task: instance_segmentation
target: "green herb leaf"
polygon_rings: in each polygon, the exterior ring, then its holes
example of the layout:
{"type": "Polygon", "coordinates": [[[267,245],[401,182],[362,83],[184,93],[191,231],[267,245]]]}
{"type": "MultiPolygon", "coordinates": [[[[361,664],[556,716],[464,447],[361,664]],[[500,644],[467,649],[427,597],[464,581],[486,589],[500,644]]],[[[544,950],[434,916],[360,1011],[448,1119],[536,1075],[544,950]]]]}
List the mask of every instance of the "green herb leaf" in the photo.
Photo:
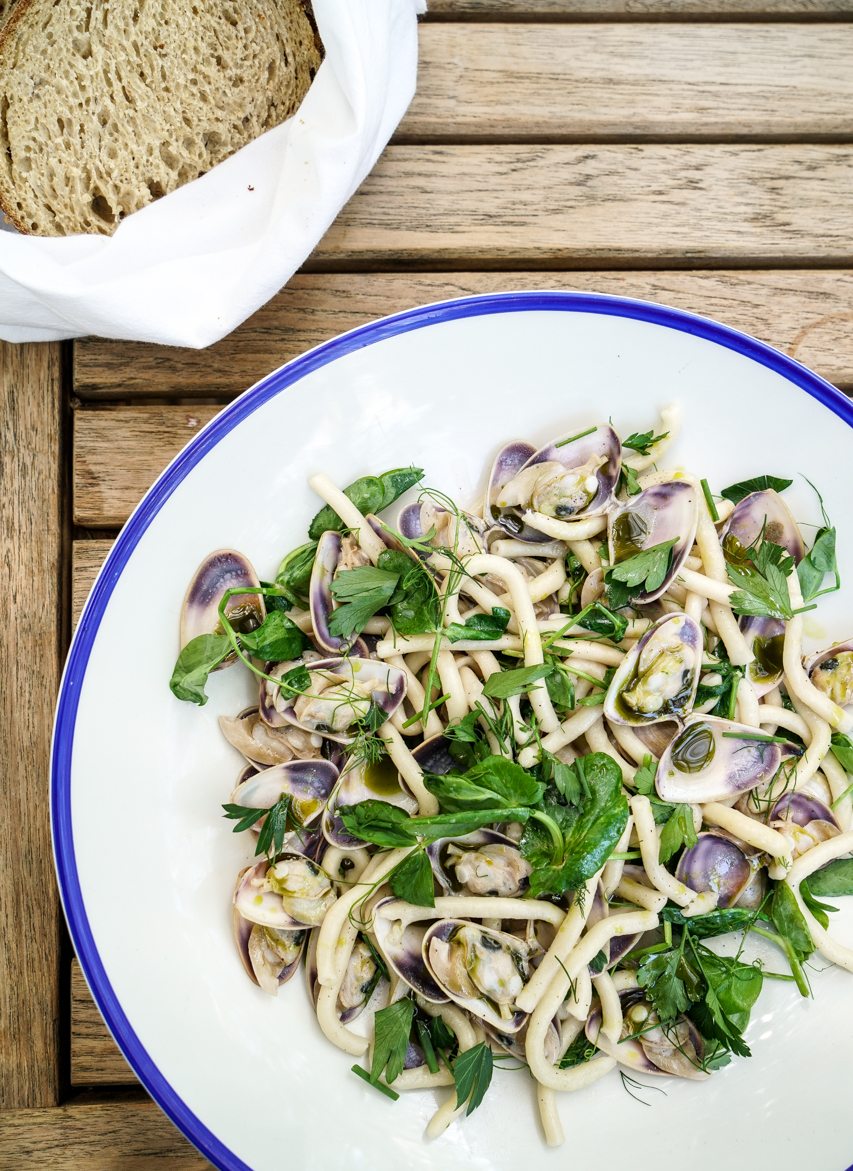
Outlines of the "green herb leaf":
{"type": "Polygon", "coordinates": [[[745,929],[751,926],[756,920],[756,910],[734,907],[714,910],[703,915],[687,917],[679,908],[668,906],[661,911],[661,919],[679,926],[689,926],[690,934],[697,939],[703,939],[745,929]]]}
{"type": "Polygon", "coordinates": [[[425,775],[425,785],[438,799],[442,812],[482,809],[496,809],[534,805],[540,801],[545,786],[519,765],[503,757],[489,756],[475,764],[464,774],[425,775]]]}
{"type": "Polygon", "coordinates": [[[641,766],[637,769],[634,780],[635,791],[641,795],[650,796],[655,792],[656,763],[650,754],[645,754],[641,766]]]}
{"type": "Polygon", "coordinates": [[[239,821],[232,829],[233,833],[241,832],[249,828],[269,812],[269,808],[255,808],[232,803],[227,803],[222,806],[226,818],[239,821]]]}
{"type": "Polygon", "coordinates": [[[370,799],[353,806],[341,806],[337,811],[347,831],[361,840],[388,848],[403,847],[415,844],[415,836],[408,828],[411,819],[405,810],[386,802],[370,799]]]}
{"type": "Polygon", "coordinates": [[[769,905],[770,917],[779,934],[790,943],[799,959],[803,960],[808,958],[814,950],[814,945],[805,920],[798,906],[793,891],[783,882],[779,882],[776,887],[769,905]]]}
{"type": "Polygon", "coordinates": [[[650,592],[659,588],[664,581],[669,570],[672,554],[677,538],[662,542],[620,561],[605,572],[605,581],[608,587],[610,603],[613,608],[619,609],[638,592],[650,592]]]}
{"type": "MultiPolygon", "coordinates": [[[[423,478],[423,469],[411,467],[391,470],[376,476],[361,477],[342,491],[351,500],[362,514],[380,512],[423,478]]],[[[324,531],[343,531],[346,526],[331,507],[326,505],[315,516],[309,525],[308,534],[311,539],[317,541],[324,531]]]]}
{"type": "Polygon", "coordinates": [[[721,496],[736,504],[754,492],[772,489],[780,493],[789,487],[794,482],[790,479],[766,475],[761,475],[731,485],[721,491],[721,496]]]}
{"type": "Polygon", "coordinates": [[[399,575],[371,566],[362,566],[357,568],[342,571],[334,578],[331,588],[334,599],[341,604],[333,611],[329,623],[331,633],[342,638],[348,638],[361,632],[369,619],[388,604],[397,587],[399,575]]]}
{"type": "Polygon", "coordinates": [[[356,1064],[350,1070],[374,1088],[393,1101],[399,1100],[400,1095],[394,1090],[380,1082],[374,1082],[371,1078],[369,1072],[362,1067],[356,1064]]]}
{"type": "Polygon", "coordinates": [[[279,679],[280,690],[287,695],[302,694],[310,689],[311,684],[310,673],[304,665],[298,665],[285,672],[279,679]]]}
{"type": "Polygon", "coordinates": [[[433,872],[427,855],[422,849],[410,854],[397,865],[389,876],[389,886],[394,895],[414,905],[431,907],[435,906],[433,872]]]}
{"type": "Polygon", "coordinates": [[[486,680],[483,690],[483,694],[490,698],[503,699],[526,692],[537,682],[546,678],[552,672],[553,668],[550,664],[542,664],[514,669],[493,674],[486,680]]]}
{"type": "Polygon", "coordinates": [[[596,601],[587,606],[573,621],[578,626],[607,638],[616,643],[620,642],[624,636],[627,629],[628,621],[624,616],[617,614],[600,602],[596,601]]]}
{"type": "Polygon", "coordinates": [[[169,684],[170,690],[178,699],[192,702],[202,706],[208,701],[205,688],[209,675],[232,651],[232,646],[226,635],[204,634],[191,639],[181,651],[176,662],[169,684]]]}
{"type": "Polygon", "coordinates": [[[597,1054],[598,1048],[586,1038],[585,1030],[581,1031],[563,1055],[558,1064],[558,1068],[563,1069],[571,1068],[588,1062],[597,1054]]]}
{"type": "Polygon", "coordinates": [[[299,658],[303,651],[309,644],[304,634],[286,614],[277,610],[269,613],[262,625],[253,631],[240,635],[241,644],[244,650],[248,651],[257,658],[277,662],[282,662],[299,658]]]}
{"type": "Polygon", "coordinates": [[[292,608],[293,603],[283,588],[273,583],[261,580],[259,585],[262,587],[266,608],[268,613],[277,612],[285,613],[292,608]]]}
{"type": "Polygon", "coordinates": [[[695,830],[691,806],[686,804],[677,804],[673,814],[665,824],[660,834],[660,848],[659,859],[661,863],[665,863],[677,852],[683,847],[689,847],[695,845],[698,840],[695,830]]]}
{"type": "Polygon", "coordinates": [[[267,811],[268,815],[257,839],[255,855],[265,855],[271,859],[275,857],[283,848],[284,838],[288,828],[301,829],[301,824],[294,816],[292,810],[292,798],[290,794],[283,794],[275,804],[267,811]]]}
{"type": "Polygon", "coordinates": [[[620,475],[618,488],[625,491],[626,495],[630,496],[639,495],[641,488],[637,472],[627,464],[622,464],[620,471],[620,475]]]}
{"type": "Polygon", "coordinates": [[[511,615],[509,610],[499,607],[494,607],[489,615],[483,614],[472,615],[463,623],[451,623],[441,632],[452,643],[463,640],[472,641],[493,641],[505,633],[511,615]]]}
{"type": "Polygon", "coordinates": [[[574,680],[571,674],[558,659],[548,656],[547,661],[552,668],[552,672],[545,677],[546,688],[552,703],[558,711],[567,712],[574,710],[576,703],[574,680]]]}
{"type": "Polygon", "coordinates": [[[691,1001],[687,994],[684,978],[686,971],[681,948],[646,956],[641,959],[637,974],[638,985],[645,990],[663,1022],[671,1022],[690,1007],[691,1001]]]}
{"type": "Polygon", "coordinates": [[[452,1068],[457,1096],[456,1106],[461,1107],[467,1102],[466,1115],[470,1115],[481,1103],[492,1079],[493,1061],[491,1050],[487,1043],[482,1042],[457,1056],[452,1063],[452,1068]]]}
{"type": "Polygon", "coordinates": [[[836,557],[836,529],[832,527],[822,527],[816,534],[814,542],[810,551],[796,567],[804,602],[807,602],[824,593],[839,589],[841,584],[836,557]],[[832,574],[835,580],[834,585],[827,590],[822,589],[823,583],[827,574],[832,574]]]}
{"type": "Polygon", "coordinates": [[[626,439],[622,440],[622,447],[637,451],[640,454],[645,456],[650,453],[651,448],[669,436],[669,432],[665,432],[660,434],[655,434],[651,430],[643,433],[633,433],[626,439]]]}
{"type": "Polygon", "coordinates": [[[853,858],[842,858],[833,861],[811,875],[801,885],[801,891],[805,885],[812,896],[820,896],[837,897],[853,894],[853,858]]]}
{"type": "Polygon", "coordinates": [[[722,1048],[739,1056],[751,1056],[751,1051],[743,1040],[742,1033],[748,1022],[750,1012],[761,991],[763,980],[761,970],[755,966],[743,964],[735,958],[720,957],[701,944],[693,944],[693,952],[705,980],[706,986],[703,1000],[693,1005],[689,1014],[706,1039],[717,1041],[722,1048]]]}
{"type": "Polygon", "coordinates": [[[377,1084],[383,1075],[388,1083],[393,1083],[403,1070],[415,1011],[415,1004],[410,998],[406,997],[378,1011],[374,1019],[374,1048],[369,1080],[377,1084]]]}
{"type": "Polygon", "coordinates": [[[530,808],[521,806],[478,810],[463,810],[424,817],[410,818],[409,823],[412,832],[424,843],[429,843],[443,837],[462,836],[475,830],[500,823],[515,821],[525,822],[531,814],[530,808]]]}
{"type": "Polygon", "coordinates": [[[853,740],[847,735],[840,733],[833,733],[831,737],[831,749],[832,753],[848,774],[853,775],[853,740]]]}
{"type": "Polygon", "coordinates": [[[398,578],[398,583],[388,603],[387,612],[396,631],[404,636],[435,631],[440,621],[440,604],[435,584],[422,564],[400,550],[388,550],[380,554],[377,565],[380,570],[396,574],[398,578]]]}
{"type": "Polygon", "coordinates": [[[276,575],[276,583],[295,604],[306,607],[308,603],[308,590],[317,548],[317,541],[310,541],[287,554],[281,562],[276,575]]]}
{"type": "Polygon", "coordinates": [[[793,560],[784,548],[769,541],[764,541],[759,545],[745,550],[746,557],[744,563],[736,566],[727,561],[726,568],[730,580],[737,588],[730,598],[731,607],[736,613],[744,615],[773,617],[788,621],[794,614],[791,604],[787,578],[793,567],[793,560]]]}

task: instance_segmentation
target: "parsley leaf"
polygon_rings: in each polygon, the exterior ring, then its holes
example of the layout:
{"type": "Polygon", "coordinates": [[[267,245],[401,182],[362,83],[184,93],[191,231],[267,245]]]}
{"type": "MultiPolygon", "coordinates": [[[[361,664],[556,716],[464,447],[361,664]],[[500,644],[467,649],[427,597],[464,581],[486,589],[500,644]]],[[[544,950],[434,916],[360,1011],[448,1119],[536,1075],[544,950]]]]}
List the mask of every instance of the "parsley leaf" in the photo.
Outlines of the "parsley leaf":
{"type": "Polygon", "coordinates": [[[222,806],[226,818],[237,821],[232,832],[241,832],[256,824],[263,817],[267,818],[260,830],[256,845],[255,856],[264,855],[271,859],[281,852],[284,842],[284,837],[288,830],[300,830],[304,828],[292,810],[292,795],[284,793],[271,807],[255,808],[229,803],[222,806]]]}
{"type": "MultiPolygon", "coordinates": [[[[362,513],[378,513],[387,507],[423,478],[423,469],[411,467],[391,470],[378,475],[362,477],[344,489],[344,493],[362,513]]],[[[317,541],[324,531],[343,531],[346,527],[330,505],[325,505],[315,516],[309,525],[308,534],[311,539],[317,541]]]]}
{"type": "Polygon", "coordinates": [[[627,464],[623,464],[620,470],[619,489],[624,489],[628,496],[638,495],[641,490],[638,476],[635,470],[627,464]]]}
{"type": "Polygon", "coordinates": [[[191,639],[180,653],[176,662],[169,684],[170,689],[177,699],[190,701],[202,707],[208,700],[205,688],[210,673],[226,659],[233,649],[230,641],[225,635],[203,634],[191,639]]]}
{"type": "Polygon", "coordinates": [[[684,804],[675,805],[675,811],[664,825],[660,835],[660,848],[659,859],[661,863],[665,863],[677,852],[683,847],[689,847],[695,845],[698,840],[694,826],[692,811],[690,805],[684,804]]]}
{"type": "Polygon", "coordinates": [[[374,1019],[374,1048],[369,1079],[376,1084],[383,1075],[388,1083],[393,1083],[403,1070],[415,1011],[415,1004],[410,998],[406,997],[378,1011],[374,1019]]]}
{"type": "Polygon", "coordinates": [[[489,641],[499,638],[506,630],[511,615],[509,610],[499,607],[494,607],[490,614],[477,614],[470,617],[463,623],[450,623],[442,633],[452,643],[463,640],[474,641],[489,641]]]}
{"type": "Polygon", "coordinates": [[[440,606],[435,584],[423,565],[401,550],[388,550],[380,554],[377,565],[380,570],[396,574],[399,580],[388,602],[388,614],[396,631],[405,636],[433,631],[437,628],[440,617],[440,606]]]}
{"type": "Polygon", "coordinates": [[[435,906],[433,872],[427,854],[421,849],[408,855],[393,869],[389,877],[389,886],[395,896],[415,905],[431,907],[435,906]]]}
{"type": "Polygon", "coordinates": [[[637,592],[654,592],[662,585],[669,571],[673,550],[678,538],[672,539],[653,546],[618,562],[605,572],[605,581],[608,588],[608,595],[611,607],[618,609],[625,605],[637,592]]]}
{"type": "Polygon", "coordinates": [[[769,489],[781,492],[791,486],[793,480],[769,475],[761,475],[731,485],[721,491],[721,496],[736,504],[752,493],[769,489]]]}
{"type": "Polygon", "coordinates": [[[793,560],[785,548],[768,541],[764,541],[756,547],[752,546],[744,550],[745,556],[743,563],[736,566],[727,561],[726,568],[730,581],[737,587],[729,600],[733,611],[743,615],[773,617],[787,621],[794,616],[789,593],[787,579],[793,567],[793,560]]]}
{"type": "Polygon", "coordinates": [[[683,947],[661,953],[649,955],[642,958],[637,974],[638,985],[644,989],[657,1011],[661,1021],[669,1022],[687,1010],[691,1003],[686,991],[684,979],[683,947]]]}
{"type": "Polygon", "coordinates": [[[622,447],[637,451],[641,455],[647,455],[652,447],[668,437],[669,432],[665,432],[660,434],[654,434],[652,430],[642,433],[633,433],[627,438],[622,441],[622,447]]]}
{"type": "Polygon", "coordinates": [[[634,787],[636,792],[649,797],[654,791],[656,771],[656,763],[650,754],[644,755],[642,763],[636,772],[634,780],[634,787]]]}
{"type": "Polygon", "coordinates": [[[285,613],[275,610],[268,615],[263,623],[253,631],[241,634],[240,638],[243,649],[260,659],[276,662],[282,662],[299,658],[309,642],[297,625],[285,613]]]}
{"type": "Polygon", "coordinates": [[[340,572],[332,582],[331,589],[334,599],[341,604],[333,611],[329,623],[330,632],[339,637],[348,638],[361,632],[369,619],[388,603],[397,587],[400,575],[371,566],[362,566],[340,572]]]}
{"type": "Polygon", "coordinates": [[[577,625],[589,631],[603,636],[617,643],[621,641],[627,629],[628,622],[627,618],[614,612],[600,602],[596,601],[587,606],[573,621],[577,625]]]}
{"type": "Polygon", "coordinates": [[[483,694],[491,698],[504,699],[520,694],[529,690],[531,685],[545,678],[553,672],[553,666],[549,664],[543,664],[519,668],[492,674],[486,681],[483,690],[483,694]]]}
{"type": "Polygon", "coordinates": [[[493,1070],[493,1057],[488,1043],[482,1042],[457,1056],[452,1063],[452,1069],[457,1095],[457,1108],[467,1103],[466,1115],[470,1115],[480,1104],[491,1082],[493,1070]]]}

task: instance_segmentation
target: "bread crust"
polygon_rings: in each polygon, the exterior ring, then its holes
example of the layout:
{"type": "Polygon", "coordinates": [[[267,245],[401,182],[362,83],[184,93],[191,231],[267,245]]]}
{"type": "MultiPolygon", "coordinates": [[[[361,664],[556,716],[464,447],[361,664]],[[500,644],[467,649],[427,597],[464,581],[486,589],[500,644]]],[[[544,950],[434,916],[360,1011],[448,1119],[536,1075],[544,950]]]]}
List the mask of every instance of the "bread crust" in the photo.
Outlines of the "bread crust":
{"type": "MultiPolygon", "coordinates": [[[[8,78],[11,64],[7,59],[12,41],[21,25],[26,21],[28,13],[39,4],[41,0],[13,0],[13,7],[0,27],[0,79],[8,78]]],[[[323,52],[310,0],[291,0],[291,4],[310,27],[310,33],[313,37],[313,54],[298,63],[303,69],[307,68],[312,81],[322,59],[323,52]]],[[[22,234],[31,234],[30,224],[23,219],[16,206],[18,198],[14,189],[7,186],[5,176],[0,172],[0,210],[9,222],[22,234]]],[[[263,126],[250,137],[233,145],[220,158],[215,158],[196,173],[180,179],[162,193],[167,194],[202,174],[234,153],[254,137],[291,116],[304,98],[304,89],[292,109],[267,126],[263,126]]],[[[118,219],[105,234],[110,234],[126,216],[139,208],[133,207],[127,211],[121,210],[118,219]]],[[[62,235],[73,234],[68,231],[39,231],[40,235],[62,235]]],[[[4,82],[0,82],[0,101],[6,100],[8,91],[4,82]]],[[[71,232],[90,232],[96,230],[87,225],[73,228],[71,232]]],[[[152,198],[161,198],[162,194],[155,194],[152,198]]],[[[99,0],[89,0],[94,4],[98,4],[99,0]]],[[[288,68],[293,68],[293,63],[288,63],[288,68]]]]}

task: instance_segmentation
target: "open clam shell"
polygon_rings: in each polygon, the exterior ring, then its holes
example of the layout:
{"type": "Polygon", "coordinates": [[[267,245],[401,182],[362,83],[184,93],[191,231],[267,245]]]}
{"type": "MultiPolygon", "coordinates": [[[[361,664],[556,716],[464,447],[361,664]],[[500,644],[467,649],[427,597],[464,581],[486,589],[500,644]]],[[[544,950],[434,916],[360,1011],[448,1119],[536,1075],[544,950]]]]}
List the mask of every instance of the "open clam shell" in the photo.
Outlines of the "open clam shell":
{"type": "Polygon", "coordinates": [[[381,723],[396,711],[406,695],[406,677],[404,672],[381,661],[355,657],[345,658],[330,658],[310,663],[306,668],[310,677],[310,691],[295,697],[285,707],[282,713],[289,724],[308,732],[318,733],[327,739],[345,744],[353,739],[352,726],[368,720],[375,709],[381,723]]]}
{"type": "Polygon", "coordinates": [[[487,517],[517,539],[539,542],[544,537],[529,523],[528,514],[540,514],[565,522],[602,515],[611,504],[621,468],[621,443],[613,428],[601,423],[585,434],[556,439],[532,454],[519,466],[520,457],[528,444],[511,443],[500,451],[492,469],[487,496],[487,517]]]}
{"type": "Polygon", "coordinates": [[[485,1021],[506,1034],[518,1033],[529,1015],[515,1007],[515,1002],[530,976],[528,947],[514,936],[463,920],[443,919],[431,925],[424,934],[422,952],[425,963],[435,982],[446,996],[471,1014],[485,1021]]]}
{"type": "Polygon", "coordinates": [[[717,717],[693,714],[663,752],[658,765],[655,783],[659,799],[671,803],[703,803],[733,799],[772,779],[785,761],[799,754],[796,747],[756,738],[758,734],[754,728],[717,717]]]}
{"type": "Polygon", "coordinates": [[[605,697],[604,714],[611,722],[631,726],[643,726],[667,720],[680,719],[691,710],[695,698],[702,666],[703,638],[698,624],[686,614],[669,614],[655,622],[628,653],[615,672],[605,697]]]}
{"type": "Polygon", "coordinates": [[[333,882],[312,859],[294,852],[281,853],[272,864],[265,859],[243,870],[238,877],[233,898],[234,907],[244,919],[262,926],[290,931],[319,925],[336,898],[333,882]]]}
{"type": "Polygon", "coordinates": [[[785,623],[777,618],[758,616],[745,616],[740,619],[739,625],[744,637],[754,656],[748,667],[748,678],[758,698],[762,697],[775,687],[782,678],[785,623]]]}
{"type": "MultiPolygon", "coordinates": [[[[208,555],[200,564],[190,582],[182,604],[180,626],[180,644],[182,648],[194,638],[203,634],[222,633],[218,609],[224,594],[230,589],[259,588],[260,582],[251,562],[244,555],[233,549],[219,549],[208,555]]],[[[232,596],[225,608],[225,612],[236,631],[248,632],[261,625],[266,615],[263,598],[258,593],[232,596]]],[[[233,657],[219,665],[234,661],[233,657]]]]}
{"type": "Polygon", "coordinates": [[[587,1038],[606,1054],[612,1057],[620,1064],[637,1072],[654,1076],[678,1076],[693,1080],[705,1080],[709,1075],[700,1069],[704,1053],[704,1042],[697,1028],[687,1017],[681,1016],[664,1030],[659,1025],[655,1028],[655,1020],[641,990],[629,989],[619,992],[623,1015],[623,1034],[621,1039],[615,1042],[609,1040],[601,1031],[602,1016],[600,1008],[595,1008],[586,1021],[585,1030],[587,1038]]]}
{"type": "Polygon", "coordinates": [[[824,821],[838,829],[838,823],[832,811],[820,800],[803,792],[792,792],[783,794],[773,806],[770,813],[770,821],[789,821],[801,827],[807,827],[811,822],[824,821]]]}
{"type": "Polygon", "coordinates": [[[853,704],[853,640],[830,647],[807,658],[804,664],[813,685],[826,694],[839,706],[846,707],[853,704]]]}
{"type": "Polygon", "coordinates": [[[422,922],[407,924],[392,914],[382,913],[394,910],[395,906],[404,908],[408,905],[392,897],[380,901],[374,909],[374,932],[377,944],[390,970],[420,996],[432,1003],[446,1003],[450,999],[434,979],[423,958],[423,942],[428,926],[422,922]]]}
{"type": "Polygon", "coordinates": [[[260,718],[258,707],[246,708],[235,717],[219,716],[219,726],[227,741],[243,755],[250,764],[259,768],[287,762],[296,759],[311,759],[320,757],[320,739],[288,724],[280,728],[272,728],[260,718]]]}
{"type": "Polygon", "coordinates": [[[675,873],[676,878],[696,892],[714,891],[718,896],[717,907],[726,908],[736,905],[751,907],[759,904],[764,883],[754,853],[751,857],[731,838],[719,832],[700,832],[696,844],[682,852],[675,873]]]}
{"type": "MultiPolygon", "coordinates": [[[[604,947],[606,958],[605,968],[612,967],[635,946],[641,937],[641,933],[634,934],[613,936],[604,947]]],[[[609,904],[602,891],[601,882],[596,889],[587,923],[587,929],[593,926],[600,921],[607,918],[609,914],[609,904]]]]}
{"type": "Polygon", "coordinates": [[[315,642],[324,650],[334,654],[345,654],[353,640],[344,638],[331,633],[329,625],[335,606],[331,586],[340,562],[343,538],[339,532],[327,531],[322,534],[318,541],[309,586],[309,606],[315,642]]]}
{"type": "Polygon", "coordinates": [[[244,919],[235,908],[233,912],[235,940],[241,960],[250,978],[268,994],[275,995],[281,986],[293,977],[298,968],[309,932],[303,929],[289,931],[252,924],[244,919]]]}
{"type": "Polygon", "coordinates": [[[292,808],[297,819],[305,826],[309,826],[319,818],[338,779],[339,769],[330,761],[319,759],[308,761],[293,761],[273,766],[256,773],[239,784],[230,797],[233,803],[255,809],[270,808],[284,795],[292,797],[292,808]]]}
{"type": "Polygon", "coordinates": [[[353,849],[361,847],[364,843],[359,839],[348,833],[337,813],[339,807],[356,805],[365,800],[380,800],[403,809],[411,815],[418,813],[418,802],[405,786],[390,756],[384,755],[377,761],[361,762],[345,767],[324,811],[322,825],[324,836],[329,843],[343,849],[353,849]]]}
{"type": "Polygon", "coordinates": [[[412,750],[412,754],[423,772],[438,775],[443,775],[458,770],[460,766],[452,755],[453,740],[441,734],[424,741],[412,750]]]}
{"type": "Polygon", "coordinates": [[[457,894],[461,892],[475,896],[521,897],[528,887],[531,865],[522,855],[518,845],[504,835],[493,830],[482,829],[463,836],[438,839],[427,847],[427,853],[437,882],[445,894],[457,894]]]}
{"type": "Polygon", "coordinates": [[[632,602],[638,605],[644,605],[657,599],[667,590],[688,556],[694,541],[698,522],[698,493],[694,484],[684,480],[673,480],[647,487],[608,514],[608,539],[609,559],[612,566],[662,543],[674,540],[667,573],[661,583],[656,589],[635,593],[632,602]]]}
{"type": "Polygon", "coordinates": [[[736,505],[725,524],[721,533],[723,548],[728,559],[735,564],[744,558],[743,550],[761,538],[786,549],[797,563],[805,556],[805,547],[798,525],[781,496],[774,489],[765,489],[746,496],[736,505]]]}

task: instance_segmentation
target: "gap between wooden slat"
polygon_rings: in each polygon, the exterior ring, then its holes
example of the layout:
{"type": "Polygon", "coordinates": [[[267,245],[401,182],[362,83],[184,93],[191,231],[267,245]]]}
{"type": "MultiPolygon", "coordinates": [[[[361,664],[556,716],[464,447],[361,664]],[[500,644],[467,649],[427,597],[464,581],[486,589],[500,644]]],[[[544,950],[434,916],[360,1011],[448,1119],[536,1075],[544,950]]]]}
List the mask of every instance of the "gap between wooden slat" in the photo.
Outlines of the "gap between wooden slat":
{"type": "Polygon", "coordinates": [[[761,19],[770,21],[807,20],[812,21],[846,19],[853,13],[853,4],[848,0],[430,0],[425,23],[447,21],[541,21],[564,22],[598,20],[658,21],[709,20],[732,21],[761,19]]]}
{"type": "Polygon", "coordinates": [[[418,89],[396,137],[405,141],[492,142],[654,140],[794,140],[847,137],[853,133],[853,25],[699,25],[653,24],[525,25],[456,23],[427,25],[421,29],[418,89]]]}
{"type": "MultiPolygon", "coordinates": [[[[173,397],[227,400],[285,362],[336,335],[376,318],[421,304],[467,295],[523,289],[578,289],[658,301],[719,319],[773,344],[846,389],[853,384],[853,271],[807,271],[621,272],[541,272],[300,275],[229,337],[203,351],[86,338],[75,343],[74,392],[86,401],[173,397]]],[[[198,410],[187,408],[180,438],[189,439],[197,428],[198,410]]],[[[100,473],[80,462],[80,471],[87,483],[100,473]]],[[[94,500],[87,507],[96,518],[104,515],[94,500]]]]}

